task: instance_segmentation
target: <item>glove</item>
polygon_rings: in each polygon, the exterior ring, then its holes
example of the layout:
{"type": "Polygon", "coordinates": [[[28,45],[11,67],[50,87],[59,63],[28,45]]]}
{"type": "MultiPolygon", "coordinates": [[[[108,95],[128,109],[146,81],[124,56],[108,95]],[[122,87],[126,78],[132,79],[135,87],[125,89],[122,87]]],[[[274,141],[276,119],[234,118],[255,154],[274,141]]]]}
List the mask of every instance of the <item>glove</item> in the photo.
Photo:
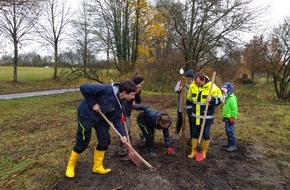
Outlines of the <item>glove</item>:
{"type": "Polygon", "coordinates": [[[125,117],[123,113],[121,117],[121,122],[124,123],[125,119],[125,117]]]}
{"type": "Polygon", "coordinates": [[[225,122],[225,118],[223,116],[222,121],[225,122]]]}
{"type": "Polygon", "coordinates": [[[230,124],[234,124],[235,122],[235,118],[229,118],[229,122],[230,124]]]}
{"type": "Polygon", "coordinates": [[[173,148],[172,147],[168,147],[170,148],[167,148],[167,155],[175,155],[175,152],[173,148]]]}

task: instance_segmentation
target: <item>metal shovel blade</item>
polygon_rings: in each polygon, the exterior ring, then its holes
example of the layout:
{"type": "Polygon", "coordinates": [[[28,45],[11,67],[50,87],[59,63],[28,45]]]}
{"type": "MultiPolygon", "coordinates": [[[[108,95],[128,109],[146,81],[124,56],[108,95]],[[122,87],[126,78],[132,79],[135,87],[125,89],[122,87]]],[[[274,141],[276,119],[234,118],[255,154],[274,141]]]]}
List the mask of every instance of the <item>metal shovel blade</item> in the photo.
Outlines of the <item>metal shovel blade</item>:
{"type": "Polygon", "coordinates": [[[196,151],[195,153],[195,157],[196,161],[200,162],[200,161],[204,160],[204,158],[202,152],[200,152],[196,151]]]}
{"type": "Polygon", "coordinates": [[[130,151],[129,152],[129,157],[136,166],[139,167],[140,166],[142,162],[141,161],[136,155],[134,152],[130,151]]]}
{"type": "Polygon", "coordinates": [[[141,161],[137,155],[133,152],[127,144],[125,144],[126,147],[128,151],[128,155],[132,162],[138,167],[141,165],[141,161]]]}
{"type": "Polygon", "coordinates": [[[204,158],[201,147],[200,146],[199,144],[195,150],[195,155],[194,153],[196,161],[200,162],[200,161],[204,160],[204,158]]]}

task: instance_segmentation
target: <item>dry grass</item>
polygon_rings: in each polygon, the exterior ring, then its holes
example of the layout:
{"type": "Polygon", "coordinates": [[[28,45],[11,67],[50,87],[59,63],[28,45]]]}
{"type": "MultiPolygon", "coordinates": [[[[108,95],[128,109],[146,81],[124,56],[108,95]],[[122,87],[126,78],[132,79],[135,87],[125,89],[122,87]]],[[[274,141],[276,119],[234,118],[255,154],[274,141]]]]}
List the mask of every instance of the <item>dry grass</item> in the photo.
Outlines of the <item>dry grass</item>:
{"type": "Polygon", "coordinates": [[[76,106],[79,102],[81,98],[80,94],[76,93],[70,94],[29,98],[14,100],[1,101],[1,111],[6,110],[1,116],[0,133],[1,142],[0,149],[1,153],[0,162],[1,169],[0,176],[0,186],[5,187],[4,189],[47,189],[50,184],[58,179],[59,169],[65,162],[66,158],[66,154],[71,147],[75,130],[76,106]]]}

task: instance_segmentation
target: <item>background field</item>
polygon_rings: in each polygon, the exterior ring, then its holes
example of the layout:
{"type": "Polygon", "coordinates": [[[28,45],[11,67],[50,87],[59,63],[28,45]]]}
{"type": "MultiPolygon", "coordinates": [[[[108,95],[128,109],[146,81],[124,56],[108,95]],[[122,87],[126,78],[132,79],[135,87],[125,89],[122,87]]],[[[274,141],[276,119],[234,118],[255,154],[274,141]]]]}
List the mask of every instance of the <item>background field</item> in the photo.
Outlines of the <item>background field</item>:
{"type": "MultiPolygon", "coordinates": [[[[13,66],[0,66],[0,94],[3,93],[22,92],[38,90],[49,89],[70,88],[77,87],[83,83],[96,83],[90,80],[81,78],[82,79],[67,81],[66,69],[62,68],[58,69],[59,73],[59,76],[57,80],[52,80],[54,69],[50,67],[18,67],[18,82],[16,83],[12,82],[13,70],[13,66]]],[[[100,80],[104,81],[105,83],[109,83],[111,79],[118,82],[118,75],[114,69],[110,69],[108,70],[104,69],[98,73],[100,80]]]]}

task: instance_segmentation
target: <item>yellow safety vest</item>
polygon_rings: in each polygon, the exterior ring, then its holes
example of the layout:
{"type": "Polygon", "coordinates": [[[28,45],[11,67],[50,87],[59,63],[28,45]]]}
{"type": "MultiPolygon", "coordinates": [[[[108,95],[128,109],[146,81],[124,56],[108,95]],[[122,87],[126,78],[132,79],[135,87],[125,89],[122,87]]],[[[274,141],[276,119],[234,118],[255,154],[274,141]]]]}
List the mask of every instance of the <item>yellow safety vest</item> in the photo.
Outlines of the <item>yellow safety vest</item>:
{"type": "MultiPolygon", "coordinates": [[[[199,87],[194,83],[196,82],[192,82],[188,91],[187,98],[187,99],[191,101],[193,105],[193,111],[192,115],[196,118],[196,125],[200,125],[200,118],[204,119],[213,119],[214,115],[214,113],[212,112],[208,112],[207,116],[204,118],[203,114],[202,116],[200,112],[204,111],[207,101],[207,96],[209,95],[210,87],[212,82],[209,82],[202,86],[203,87],[199,87]]],[[[213,82],[213,85],[211,95],[212,97],[216,98],[216,102],[212,105],[210,103],[209,107],[211,106],[216,106],[220,104],[223,96],[221,91],[219,87],[217,87],[213,82]]]]}

